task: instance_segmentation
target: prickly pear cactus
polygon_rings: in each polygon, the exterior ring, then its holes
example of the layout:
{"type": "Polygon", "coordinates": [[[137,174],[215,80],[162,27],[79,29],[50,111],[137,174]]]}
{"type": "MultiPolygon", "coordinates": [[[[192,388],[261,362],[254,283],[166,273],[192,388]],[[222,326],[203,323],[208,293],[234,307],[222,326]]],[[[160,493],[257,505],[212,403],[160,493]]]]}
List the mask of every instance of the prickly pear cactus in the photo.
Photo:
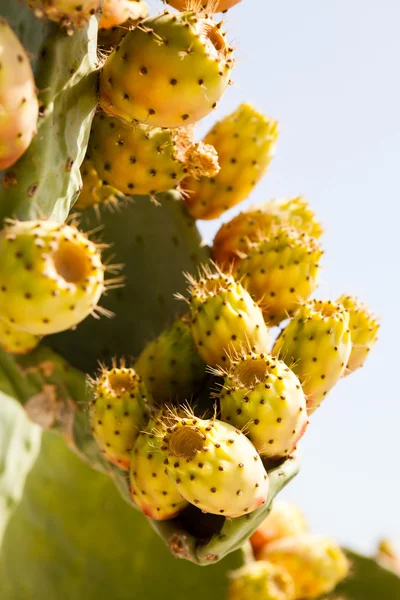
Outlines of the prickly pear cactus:
{"type": "MultiPolygon", "coordinates": [[[[297,449],[311,413],[316,407],[312,363],[324,364],[327,344],[301,348],[290,337],[300,372],[277,341],[271,355],[272,337],[262,298],[281,289],[282,270],[290,268],[290,302],[282,302],[279,319],[291,316],[293,325],[317,282],[308,265],[316,268],[317,256],[302,253],[289,242],[274,255],[273,280],[266,283],[263,260],[253,270],[258,285],[246,284],[247,273],[236,274],[233,262],[249,265],[252,247],[274,237],[277,224],[284,239],[321,235],[321,228],[304,201],[290,208],[276,201],[265,211],[266,217],[238,228],[218,266],[210,260],[211,251],[202,241],[194,217],[212,218],[246,197],[271,162],[278,125],[246,103],[201,141],[194,141],[194,124],[213,110],[227,88],[234,64],[233,49],[211,13],[231,7],[238,2],[170,2],[183,11],[149,15],[145,2],[83,0],[79,5],[68,0],[28,0],[1,6],[0,24],[8,31],[1,40],[0,98],[8,114],[4,148],[7,153],[0,185],[0,594],[3,600],[107,598],[129,599],[135,589],[144,600],[166,596],[220,599],[227,591],[227,572],[243,564],[242,548],[268,515],[275,495],[299,472],[297,449]],[[10,84],[23,80],[30,94],[18,109],[10,105],[10,84]],[[99,20],[101,28],[110,27],[109,42],[98,41],[99,20]],[[221,190],[202,199],[192,193],[199,188],[221,190]],[[15,48],[20,46],[25,69],[16,70],[15,48]],[[206,578],[198,565],[208,565],[206,578]],[[142,581],[153,582],[144,591],[142,581]],[[243,412],[251,423],[238,418],[243,412]]],[[[347,358],[361,343],[347,332],[347,358]]],[[[344,372],[346,365],[339,365],[329,389],[344,372]]],[[[336,351],[330,337],[329,360],[336,351]]],[[[349,322],[346,305],[338,309],[349,322]]]]}

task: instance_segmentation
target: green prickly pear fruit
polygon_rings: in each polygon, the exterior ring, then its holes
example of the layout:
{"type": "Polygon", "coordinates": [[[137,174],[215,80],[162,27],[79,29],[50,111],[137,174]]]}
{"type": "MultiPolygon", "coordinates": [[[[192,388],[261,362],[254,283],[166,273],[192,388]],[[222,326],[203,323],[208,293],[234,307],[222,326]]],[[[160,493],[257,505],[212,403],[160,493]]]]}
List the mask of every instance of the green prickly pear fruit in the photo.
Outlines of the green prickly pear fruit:
{"type": "Polygon", "coordinates": [[[234,271],[236,278],[240,280],[253,297],[260,302],[266,323],[271,326],[276,325],[295,314],[301,303],[308,299],[317,286],[320,268],[319,263],[323,252],[316,240],[293,229],[281,227],[269,236],[249,245],[247,256],[237,261],[234,271]]]}
{"type": "Polygon", "coordinates": [[[257,354],[250,352],[231,362],[228,369],[218,397],[220,402],[221,416],[223,420],[244,431],[262,457],[272,459],[282,458],[291,454],[305,431],[308,423],[305,395],[298,379],[286,364],[267,354],[257,354]]]}
{"type": "Polygon", "coordinates": [[[295,198],[273,200],[263,204],[251,207],[220,227],[214,239],[212,252],[214,260],[221,268],[226,269],[247,253],[250,243],[267,236],[278,226],[287,226],[309,235],[314,238],[319,238],[322,234],[322,228],[306,200],[300,196],[295,198]]]}
{"type": "Polygon", "coordinates": [[[269,563],[265,561],[257,561],[245,565],[241,568],[235,571],[231,572],[228,593],[228,600],[295,600],[295,590],[293,581],[289,573],[283,567],[269,563]]]}
{"type": "Polygon", "coordinates": [[[159,336],[145,347],[134,365],[135,370],[143,379],[156,404],[161,406],[165,403],[183,402],[193,394],[205,377],[205,365],[198,353],[192,337],[189,320],[185,318],[176,320],[171,327],[162,332],[159,336]]]}
{"type": "Polygon", "coordinates": [[[377,340],[377,334],[380,326],[377,317],[356,297],[346,295],[342,295],[336,302],[342,304],[349,313],[350,317],[349,323],[352,343],[351,351],[344,375],[347,375],[362,367],[369,353],[377,340]]]}
{"type": "Polygon", "coordinates": [[[197,280],[188,275],[190,297],[189,302],[191,318],[191,327],[192,335],[198,351],[203,360],[211,367],[224,365],[229,363],[229,357],[237,352],[250,349],[255,352],[266,352],[269,348],[269,331],[264,321],[260,307],[255,303],[249,294],[231,275],[225,274],[218,270],[213,272],[205,267],[197,280]]]}
{"type": "Polygon", "coordinates": [[[114,361],[112,369],[108,370],[103,366],[96,379],[90,379],[89,383],[93,397],[89,405],[89,413],[92,432],[101,451],[110,463],[117,464],[120,468],[128,470],[130,465],[132,449],[141,429],[145,428],[148,417],[148,410],[151,404],[151,399],[140,376],[131,368],[126,367],[122,360],[119,368],[114,361]]]}
{"type": "Polygon", "coordinates": [[[131,122],[136,121],[150,126],[169,127],[173,128],[197,122],[213,110],[228,85],[233,62],[231,57],[232,49],[227,43],[223,32],[214,21],[193,12],[178,14],[163,14],[148,19],[127,34],[104,64],[100,78],[100,104],[105,112],[131,122]]]}
{"type": "Polygon", "coordinates": [[[164,462],[166,457],[161,450],[162,438],[157,432],[157,418],[150,421],[145,431],[139,433],[133,448],[130,472],[130,490],[132,499],[144,514],[154,520],[165,520],[175,518],[188,504],[179,493],[175,485],[168,476],[164,462]]]}
{"type": "Polygon", "coordinates": [[[308,531],[307,523],[303,514],[297,506],[293,504],[285,502],[279,502],[275,501],[273,505],[272,509],[267,517],[251,537],[250,539],[256,559],[267,544],[282,538],[299,536],[308,531]]]}
{"type": "Polygon", "coordinates": [[[147,17],[148,13],[148,7],[145,1],[141,0],[104,0],[103,10],[100,18],[99,25],[99,29],[110,29],[120,25],[129,21],[137,22],[147,17]]]}
{"type": "Polygon", "coordinates": [[[62,26],[68,29],[74,28],[81,29],[86,27],[91,16],[97,12],[100,6],[100,0],[28,0],[29,5],[37,17],[45,17],[53,21],[57,22],[62,26]]]}
{"type": "Polygon", "coordinates": [[[242,432],[229,424],[216,420],[203,420],[189,414],[186,419],[173,414],[161,422],[164,432],[162,449],[165,454],[167,472],[182,497],[206,513],[218,514],[227,517],[238,517],[254,511],[266,502],[269,484],[267,475],[260,457],[253,445],[242,432]]]}
{"type": "Polygon", "coordinates": [[[108,185],[104,185],[97,172],[92,161],[87,156],[81,165],[82,189],[77,201],[74,206],[74,209],[83,210],[103,204],[107,204],[116,205],[118,201],[117,198],[118,190],[108,185]]]}
{"type": "Polygon", "coordinates": [[[247,104],[242,104],[234,112],[217,123],[213,127],[205,137],[203,141],[214,146],[218,153],[220,166],[220,171],[216,177],[195,179],[189,177],[184,180],[183,187],[187,193],[185,200],[185,204],[189,213],[196,219],[214,219],[246,198],[265,172],[274,154],[275,146],[278,135],[278,126],[276,121],[263,115],[247,104]]]}
{"type": "Polygon", "coordinates": [[[0,347],[12,354],[26,354],[33,350],[39,343],[40,337],[31,334],[17,329],[0,319],[0,347]]]}
{"type": "Polygon", "coordinates": [[[102,263],[100,248],[74,227],[62,223],[36,220],[21,222],[10,222],[0,233],[0,318],[17,328],[35,335],[45,335],[65,330],[75,326],[89,315],[103,310],[97,304],[101,295],[105,288],[104,275],[105,268],[102,263]]]}
{"type": "Polygon", "coordinates": [[[193,173],[213,175],[219,170],[217,153],[211,146],[192,142],[192,132],[185,128],[170,130],[138,124],[134,126],[99,112],[94,119],[91,132],[90,147],[90,156],[101,179],[125,194],[148,194],[152,195],[177,187],[188,171],[193,173]]]}
{"type": "Polygon", "coordinates": [[[295,587],[295,597],[303,600],[315,599],[334,590],[337,584],[349,575],[349,561],[339,546],[329,538],[305,534],[300,536],[283,538],[265,546],[260,556],[261,560],[265,560],[286,569],[292,577],[295,587]]]}
{"type": "Polygon", "coordinates": [[[7,168],[16,162],[29,146],[36,131],[38,116],[38,103],[34,78],[28,57],[23,46],[5,19],[0,17],[0,171],[7,168]]]}
{"type": "Polygon", "coordinates": [[[272,353],[286,363],[296,374],[299,378],[307,398],[307,407],[309,415],[317,409],[327,394],[343,375],[351,352],[351,338],[349,330],[349,314],[342,305],[331,301],[322,301],[314,300],[302,305],[298,313],[280,334],[275,342],[272,353]]]}

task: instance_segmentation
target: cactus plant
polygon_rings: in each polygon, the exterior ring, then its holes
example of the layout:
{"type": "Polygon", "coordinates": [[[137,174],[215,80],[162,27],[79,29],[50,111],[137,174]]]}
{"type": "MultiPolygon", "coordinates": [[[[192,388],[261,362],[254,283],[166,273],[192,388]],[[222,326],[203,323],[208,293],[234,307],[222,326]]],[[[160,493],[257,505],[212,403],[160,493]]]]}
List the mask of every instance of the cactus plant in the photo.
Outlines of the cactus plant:
{"type": "MultiPolygon", "coordinates": [[[[98,24],[105,4],[99,1],[33,0],[5,5],[3,16],[30,60],[40,103],[38,124],[23,125],[28,146],[4,164],[0,193],[0,594],[3,599],[110,597],[128,598],[137,579],[150,577],[155,559],[163,576],[155,579],[150,597],[174,591],[179,579],[180,594],[204,597],[204,579],[197,566],[206,564],[212,599],[221,598],[226,588],[226,573],[244,562],[240,550],[269,513],[274,497],[300,470],[295,447],[306,426],[303,391],[310,398],[305,382],[277,359],[271,359],[270,368],[279,365],[273,393],[267,394],[276,420],[290,419],[290,442],[266,457],[258,438],[243,424],[229,424],[219,391],[244,351],[266,356],[270,351],[270,334],[258,302],[235,276],[210,263],[210,250],[201,240],[185,190],[170,191],[184,177],[216,174],[216,153],[201,142],[192,143],[188,126],[210,113],[225,92],[233,65],[232,51],[221,28],[201,6],[188,5],[188,12],[154,15],[133,27],[144,11],[143,2],[111,52],[97,54],[98,24]],[[130,187],[105,177],[108,170],[96,156],[96,124],[90,134],[94,115],[101,106],[107,116],[96,116],[133,138],[137,132],[152,132],[134,149],[143,152],[149,139],[153,144],[149,158],[165,161],[179,162],[179,174],[156,186],[130,187]],[[77,210],[81,229],[102,238],[94,243],[74,226],[77,210]],[[293,402],[279,405],[287,390],[293,395],[293,402]],[[125,202],[106,203],[122,194],[130,195],[125,202]],[[108,270],[117,275],[106,283],[104,273],[108,270]],[[188,280],[190,284],[186,305],[182,300],[188,280]],[[26,567],[22,578],[17,564],[21,560],[26,567]],[[132,189],[148,195],[131,196],[132,189]],[[99,257],[104,245],[112,248],[99,257]]],[[[258,134],[234,201],[209,196],[206,203],[213,216],[244,198],[268,166],[276,137],[276,123],[243,106],[245,136],[258,134]]],[[[219,147],[223,178],[236,176],[229,154],[246,148],[236,144],[235,117],[227,120],[230,141],[227,154],[219,147]]],[[[299,221],[277,215],[279,224],[298,228],[298,236],[314,233],[304,210],[299,221]]],[[[102,151],[111,153],[114,167],[118,157],[108,137],[102,151]]],[[[211,12],[235,3],[209,4],[211,12]]],[[[136,176],[157,176],[137,167],[136,176]]],[[[34,99],[32,75],[25,73],[34,99]]]]}

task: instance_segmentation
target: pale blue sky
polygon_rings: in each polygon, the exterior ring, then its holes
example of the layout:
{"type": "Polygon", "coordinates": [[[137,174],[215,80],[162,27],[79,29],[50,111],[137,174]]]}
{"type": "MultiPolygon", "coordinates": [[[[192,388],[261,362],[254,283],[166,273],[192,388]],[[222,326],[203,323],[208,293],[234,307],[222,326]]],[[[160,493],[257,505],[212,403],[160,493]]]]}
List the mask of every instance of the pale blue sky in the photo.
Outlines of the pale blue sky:
{"type": "MultiPolygon", "coordinates": [[[[216,111],[201,124],[201,131],[206,131],[215,119],[232,111],[241,102],[252,102],[258,109],[278,119],[280,124],[280,137],[275,158],[267,174],[248,201],[222,216],[225,221],[249,204],[277,197],[303,195],[309,199],[325,227],[323,271],[318,296],[335,298],[343,292],[359,294],[381,318],[382,327],[379,341],[364,368],[338,385],[315,415],[301,446],[303,461],[301,473],[281,496],[300,503],[314,531],[336,536],[342,542],[366,552],[372,551],[379,535],[392,535],[400,547],[400,397],[398,348],[400,344],[399,292],[400,142],[400,2],[396,0],[245,0],[226,15],[228,36],[237,48],[237,65],[233,77],[236,84],[229,89],[216,111]]],[[[210,240],[222,221],[199,222],[203,235],[210,240]]]]}

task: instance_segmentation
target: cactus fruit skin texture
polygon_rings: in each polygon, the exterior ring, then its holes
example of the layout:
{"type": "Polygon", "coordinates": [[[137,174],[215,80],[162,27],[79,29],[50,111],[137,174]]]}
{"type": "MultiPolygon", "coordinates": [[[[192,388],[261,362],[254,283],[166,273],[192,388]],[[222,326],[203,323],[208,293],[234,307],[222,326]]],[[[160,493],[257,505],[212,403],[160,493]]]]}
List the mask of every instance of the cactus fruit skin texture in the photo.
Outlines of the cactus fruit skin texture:
{"type": "Polygon", "coordinates": [[[133,369],[127,368],[123,362],[119,368],[115,363],[112,369],[108,370],[104,367],[96,379],[89,381],[93,397],[89,407],[90,422],[93,434],[104,456],[111,462],[128,471],[130,465],[132,449],[135,441],[141,429],[145,426],[151,401],[142,380],[133,369]]]}
{"type": "Polygon", "coordinates": [[[102,204],[107,203],[115,204],[117,201],[118,190],[108,185],[104,185],[97,172],[92,161],[86,157],[81,165],[82,189],[77,201],[74,206],[74,209],[82,210],[102,204]]]}
{"type": "Polygon", "coordinates": [[[17,329],[0,319],[0,348],[2,348],[8,352],[14,354],[26,354],[35,348],[38,344],[40,340],[40,337],[31,334],[17,329]]]}
{"type": "Polygon", "coordinates": [[[131,126],[117,118],[98,112],[93,121],[89,150],[89,154],[100,177],[105,183],[114,187],[125,194],[148,194],[152,195],[177,187],[189,169],[199,169],[200,173],[209,172],[213,176],[218,170],[218,158],[215,150],[210,146],[195,144],[191,141],[191,133],[184,128],[173,130],[163,129],[139,124],[131,126]],[[193,153],[197,147],[198,163],[193,158],[193,153]]]}
{"type": "Polygon", "coordinates": [[[352,342],[352,346],[350,355],[344,375],[347,375],[362,367],[369,353],[376,342],[379,328],[379,322],[375,315],[357,298],[349,295],[343,295],[336,301],[343,305],[350,315],[349,323],[352,342]]]}
{"type": "Polygon", "coordinates": [[[203,10],[207,13],[214,13],[226,11],[240,2],[242,0],[166,0],[168,4],[181,11],[192,10],[200,11],[203,10]]]}
{"type": "Polygon", "coordinates": [[[266,117],[247,104],[242,104],[234,112],[217,123],[213,127],[205,137],[203,141],[213,145],[218,152],[220,167],[220,171],[216,177],[195,179],[189,177],[184,180],[182,186],[188,194],[185,200],[186,208],[194,219],[214,219],[246,198],[265,172],[274,154],[275,146],[278,135],[277,121],[266,117]]]}
{"type": "Polygon", "coordinates": [[[317,242],[304,233],[300,233],[293,229],[281,228],[268,237],[250,245],[247,256],[237,262],[234,273],[236,277],[260,304],[267,324],[271,326],[276,325],[287,318],[293,316],[301,303],[308,299],[317,286],[320,268],[319,264],[323,251],[317,242]]]}
{"type": "Polygon", "coordinates": [[[173,403],[178,401],[183,402],[191,396],[205,378],[205,364],[198,354],[190,330],[190,325],[187,319],[177,319],[169,328],[164,331],[154,340],[147,344],[135,363],[134,367],[137,373],[141,375],[155,403],[160,406],[166,401],[173,403]]]}
{"type": "Polygon", "coordinates": [[[303,600],[315,599],[332,591],[340,581],[346,578],[349,572],[349,562],[341,548],[329,538],[305,534],[301,536],[284,538],[267,545],[261,553],[260,558],[286,569],[292,577],[295,587],[295,597],[303,600]]]}
{"type": "Polygon", "coordinates": [[[233,63],[231,56],[232,49],[228,46],[223,33],[213,21],[191,12],[178,14],[163,14],[156,17],[147,19],[138,27],[128,33],[107,60],[103,67],[100,77],[100,104],[105,112],[130,122],[137,121],[150,126],[175,127],[194,123],[211,112],[223,94],[228,84],[233,63]]]}
{"type": "Polygon", "coordinates": [[[46,17],[51,20],[60,23],[61,26],[68,28],[75,27],[79,29],[86,27],[90,17],[96,13],[100,6],[100,0],[28,0],[29,5],[38,17],[46,17]]]}
{"type": "Polygon", "coordinates": [[[289,199],[279,199],[266,202],[262,205],[252,206],[247,210],[240,213],[227,223],[222,224],[214,239],[212,251],[214,261],[223,269],[227,268],[241,257],[247,253],[250,243],[267,236],[278,226],[287,226],[309,235],[314,238],[319,238],[323,231],[307,201],[302,196],[289,199]]]}
{"type": "Polygon", "coordinates": [[[0,17],[0,170],[5,169],[14,164],[27,148],[36,132],[38,116],[38,103],[34,78],[27,54],[16,35],[6,21],[0,17]]]}
{"type": "Polygon", "coordinates": [[[257,561],[243,566],[242,568],[231,573],[228,591],[228,600],[295,600],[293,580],[287,571],[282,567],[263,561],[257,561]]]}
{"type": "Polygon", "coordinates": [[[148,14],[148,8],[146,3],[142,0],[104,0],[103,10],[100,18],[99,25],[99,29],[110,29],[120,25],[130,20],[137,21],[146,18],[148,14]]]}
{"type": "Polygon", "coordinates": [[[308,531],[308,526],[304,515],[296,505],[289,503],[276,501],[273,505],[272,510],[261,525],[250,538],[254,553],[257,559],[260,553],[266,545],[272,542],[283,538],[300,536],[308,531]]]}
{"type": "Polygon", "coordinates": [[[104,288],[104,269],[98,247],[74,227],[49,221],[26,221],[9,223],[0,233],[0,318],[21,330],[37,335],[43,335],[62,331],[76,325],[94,311],[104,288]]]}
{"type": "Polygon", "coordinates": [[[188,277],[190,285],[189,289],[190,297],[189,302],[191,317],[191,331],[198,351],[203,360],[211,367],[228,364],[230,355],[239,352],[250,350],[257,352],[266,352],[269,347],[269,332],[265,324],[261,310],[248,293],[231,275],[226,275],[219,271],[213,272],[205,268],[198,280],[188,277]]]}
{"type": "Polygon", "coordinates": [[[351,350],[351,336],[349,330],[349,314],[342,305],[329,301],[314,300],[302,305],[298,313],[280,334],[275,342],[272,353],[286,363],[298,376],[307,398],[307,408],[309,415],[318,408],[326,395],[342,376],[348,362],[351,350]]]}
{"type": "Polygon", "coordinates": [[[281,458],[292,453],[306,429],[308,422],[305,397],[299,381],[295,374],[282,362],[269,355],[249,353],[232,363],[228,370],[219,396],[222,419],[236,427],[243,430],[261,455],[268,458],[281,458]]]}
{"type": "Polygon", "coordinates": [[[157,420],[151,420],[145,431],[140,432],[133,449],[130,473],[130,485],[131,497],[143,513],[150,518],[156,520],[167,520],[175,517],[189,504],[181,496],[166,472],[165,457],[160,448],[162,439],[152,431],[157,428],[157,420]]]}
{"type": "Polygon", "coordinates": [[[230,517],[238,517],[254,511],[266,502],[269,484],[268,477],[259,455],[252,444],[244,434],[229,424],[216,420],[204,420],[191,416],[184,418],[176,416],[164,424],[165,434],[161,448],[165,454],[167,471],[182,497],[205,512],[230,517]]]}

